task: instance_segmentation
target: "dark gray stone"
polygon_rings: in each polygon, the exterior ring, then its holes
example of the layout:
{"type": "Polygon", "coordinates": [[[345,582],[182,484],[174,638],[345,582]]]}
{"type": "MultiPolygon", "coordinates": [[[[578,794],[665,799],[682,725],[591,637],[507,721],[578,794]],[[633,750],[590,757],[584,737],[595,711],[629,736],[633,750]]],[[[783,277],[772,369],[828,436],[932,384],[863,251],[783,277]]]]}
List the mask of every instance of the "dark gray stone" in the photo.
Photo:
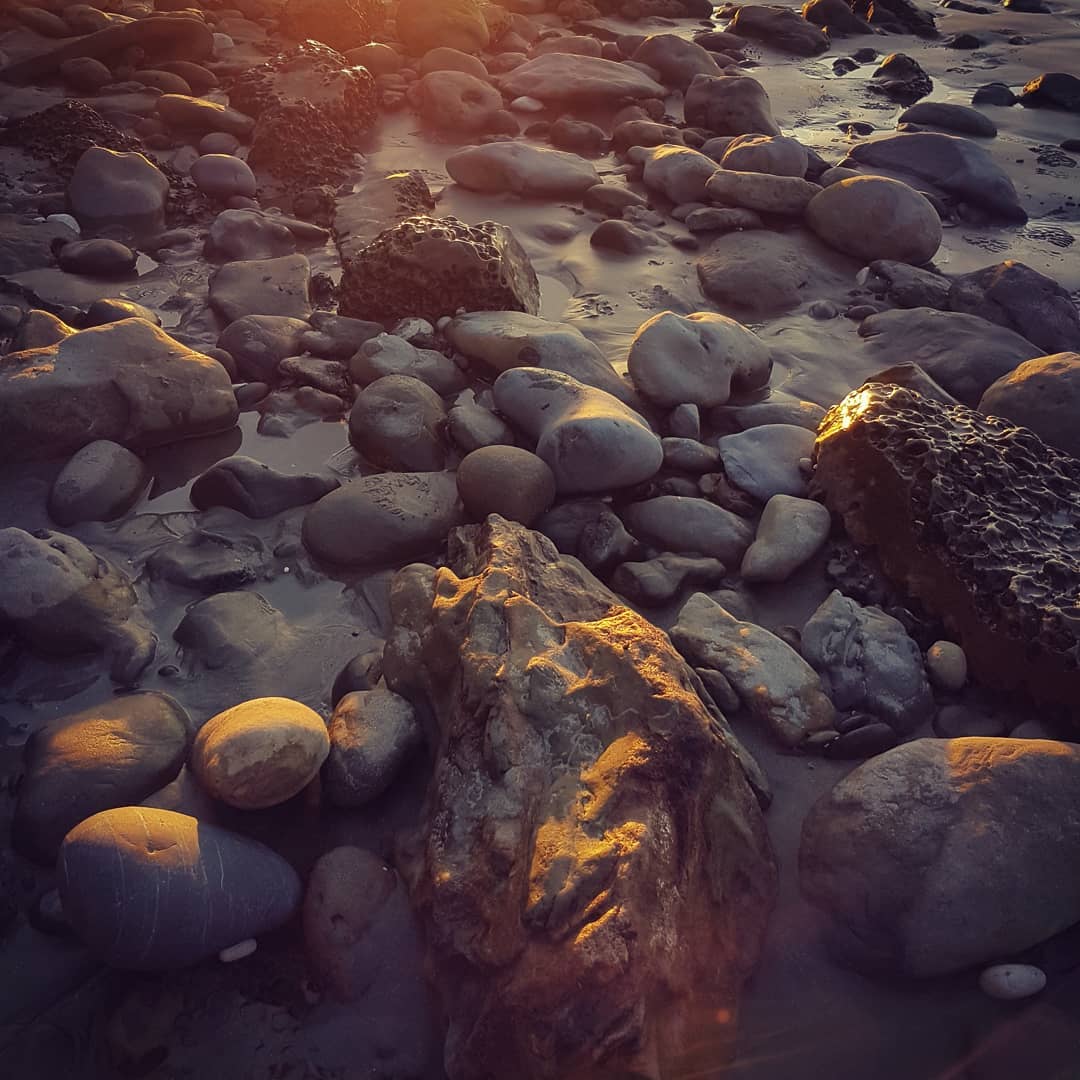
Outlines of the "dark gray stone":
{"type": "Polygon", "coordinates": [[[216,464],[200,476],[192,486],[190,495],[193,505],[202,510],[217,506],[226,506],[252,518],[267,518],[287,509],[312,503],[339,486],[339,480],[328,474],[286,474],[248,457],[234,456],[216,464]]]}

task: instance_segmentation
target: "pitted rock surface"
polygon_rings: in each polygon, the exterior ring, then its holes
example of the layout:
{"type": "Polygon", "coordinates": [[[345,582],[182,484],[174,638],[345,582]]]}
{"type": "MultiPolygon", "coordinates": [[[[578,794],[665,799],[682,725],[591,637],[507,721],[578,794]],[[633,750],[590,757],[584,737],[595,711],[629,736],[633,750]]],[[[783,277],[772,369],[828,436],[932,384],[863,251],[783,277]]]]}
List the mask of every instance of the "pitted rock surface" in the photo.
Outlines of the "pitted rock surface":
{"type": "Polygon", "coordinates": [[[344,52],[363,45],[373,40],[373,32],[378,29],[382,21],[379,16],[380,4],[371,0],[287,0],[281,12],[279,26],[284,33],[301,41],[310,38],[344,52]]]}
{"type": "Polygon", "coordinates": [[[346,264],[341,283],[339,310],[343,315],[388,322],[412,315],[433,322],[462,308],[466,310],[524,311],[536,315],[539,310],[539,283],[526,253],[508,227],[489,221],[470,226],[455,218],[414,215],[383,231],[346,264]]]}
{"type": "Polygon", "coordinates": [[[492,514],[485,523],[452,532],[447,569],[414,564],[396,575],[390,592],[394,627],[383,658],[387,683],[397,694],[429,696],[442,731],[422,823],[404,869],[449,1015],[446,1066],[449,1077],[481,1076],[497,1061],[501,1074],[539,1078],[632,1075],[635,1063],[654,1053],[666,1075],[690,1045],[718,1055],[725,1027],[715,1023],[716,1008],[732,1007],[740,984],[754,966],[775,890],[775,868],[758,807],[737,758],[737,744],[703,708],[694,674],[675,652],[665,634],[623,605],[575,560],[561,557],[546,538],[492,514]]]}
{"type": "Polygon", "coordinates": [[[324,184],[336,185],[344,181],[353,168],[353,146],[336,121],[308,102],[296,102],[268,109],[258,120],[247,162],[257,173],[264,169],[288,190],[296,191],[324,184]]]}
{"type": "Polygon", "coordinates": [[[876,545],[884,570],[942,618],[959,637],[975,677],[990,686],[1008,688],[1024,685],[1035,698],[1075,705],[1080,698],[1080,462],[1044,444],[1032,432],[962,406],[947,406],[894,385],[868,384],[850,394],[827,414],[819,429],[813,485],[858,543],[876,545]]]}

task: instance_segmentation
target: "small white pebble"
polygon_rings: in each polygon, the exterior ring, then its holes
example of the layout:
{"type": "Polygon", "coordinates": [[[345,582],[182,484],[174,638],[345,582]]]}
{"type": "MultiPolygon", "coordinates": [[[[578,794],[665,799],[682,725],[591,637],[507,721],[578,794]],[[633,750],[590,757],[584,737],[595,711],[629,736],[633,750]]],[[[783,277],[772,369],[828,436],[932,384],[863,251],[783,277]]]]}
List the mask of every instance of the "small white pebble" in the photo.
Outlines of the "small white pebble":
{"type": "Polygon", "coordinates": [[[45,219],[46,222],[54,222],[66,225],[78,235],[82,234],[80,227],[74,216],[64,213],[49,214],[45,219]]]}
{"type": "Polygon", "coordinates": [[[936,642],[927,650],[926,657],[927,668],[931,681],[941,689],[949,691],[959,691],[967,681],[967,666],[966,655],[961,647],[951,642],[942,640],[936,642]]]}
{"type": "Polygon", "coordinates": [[[1039,968],[1031,965],[1017,964],[1002,964],[989,967],[982,971],[979,978],[979,986],[986,995],[999,1000],[1018,1000],[1029,997],[1043,990],[1047,982],[1046,974],[1039,968]]]}
{"type": "Polygon", "coordinates": [[[511,101],[510,108],[515,111],[527,113],[537,113],[543,111],[546,107],[543,102],[528,96],[519,96],[511,101]]]}
{"type": "Polygon", "coordinates": [[[240,942],[224,949],[219,952],[219,960],[223,963],[229,963],[237,961],[250,955],[256,951],[257,943],[255,939],[251,938],[240,942]]]}

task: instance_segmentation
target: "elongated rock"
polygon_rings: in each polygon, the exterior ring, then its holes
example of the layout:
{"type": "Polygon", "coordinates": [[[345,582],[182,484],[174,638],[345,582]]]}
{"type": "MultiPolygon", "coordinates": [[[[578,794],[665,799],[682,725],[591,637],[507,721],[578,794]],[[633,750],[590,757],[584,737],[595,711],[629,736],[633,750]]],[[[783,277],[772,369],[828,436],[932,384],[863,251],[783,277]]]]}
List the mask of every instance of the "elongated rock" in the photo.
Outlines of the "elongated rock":
{"type": "Polygon", "coordinates": [[[856,542],[875,546],[886,573],[942,618],[964,649],[974,678],[997,688],[1026,687],[1035,698],[1075,705],[1080,699],[1080,636],[1075,619],[1080,589],[1080,461],[1045,445],[1032,432],[962,406],[947,406],[895,385],[866,383],[828,412],[818,432],[813,485],[856,542]]]}
{"type": "Polygon", "coordinates": [[[454,530],[447,569],[412,566],[397,574],[390,593],[394,625],[384,658],[387,682],[397,693],[429,696],[442,732],[421,826],[402,869],[425,927],[430,957],[449,1017],[445,1067],[450,1078],[481,1077],[497,1062],[500,1074],[534,1078],[626,1076],[642,1060],[659,1059],[664,1076],[684,1073],[699,1054],[714,1064],[724,1056],[724,1026],[715,1023],[716,1009],[733,1007],[741,983],[755,963],[775,888],[775,869],[759,811],[730,742],[711,722],[694,689],[696,678],[662,632],[626,608],[575,560],[561,558],[546,538],[492,515],[485,524],[454,530]]]}

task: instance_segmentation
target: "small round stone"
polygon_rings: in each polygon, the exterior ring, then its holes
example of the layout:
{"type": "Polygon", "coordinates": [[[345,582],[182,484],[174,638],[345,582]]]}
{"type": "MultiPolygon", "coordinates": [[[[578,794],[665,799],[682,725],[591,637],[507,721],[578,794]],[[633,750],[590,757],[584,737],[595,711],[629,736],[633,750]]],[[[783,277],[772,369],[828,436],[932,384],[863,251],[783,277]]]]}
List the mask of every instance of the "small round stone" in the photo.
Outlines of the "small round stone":
{"type": "Polygon", "coordinates": [[[942,640],[934,643],[927,651],[926,658],[928,674],[934,685],[941,689],[955,692],[963,687],[967,678],[967,663],[966,656],[962,648],[954,643],[942,640]]]}
{"type": "Polygon", "coordinates": [[[556,495],[555,477],[547,463],[529,451],[513,446],[494,445],[479,448],[467,454],[458,467],[457,476],[458,489],[465,507],[471,516],[482,520],[493,512],[528,526],[550,507],[556,495]]]}
{"type": "Polygon", "coordinates": [[[304,788],[317,774],[329,752],[330,743],[326,724],[318,714],[300,702],[278,697],[267,697],[246,701],[211,718],[199,731],[191,754],[191,766],[200,782],[215,798],[240,809],[257,809],[276,805],[287,800],[304,788]]]}
{"type": "Polygon", "coordinates": [[[191,177],[203,193],[215,198],[225,200],[235,196],[254,197],[257,190],[256,179],[249,166],[242,160],[230,154],[218,153],[200,155],[192,164],[190,172],[191,177]]]}
{"type": "Polygon", "coordinates": [[[1047,981],[1045,973],[1039,968],[1032,965],[1020,964],[999,964],[984,969],[980,975],[979,984],[983,992],[993,998],[1000,1000],[1020,1000],[1038,993],[1045,988],[1047,981]]]}

